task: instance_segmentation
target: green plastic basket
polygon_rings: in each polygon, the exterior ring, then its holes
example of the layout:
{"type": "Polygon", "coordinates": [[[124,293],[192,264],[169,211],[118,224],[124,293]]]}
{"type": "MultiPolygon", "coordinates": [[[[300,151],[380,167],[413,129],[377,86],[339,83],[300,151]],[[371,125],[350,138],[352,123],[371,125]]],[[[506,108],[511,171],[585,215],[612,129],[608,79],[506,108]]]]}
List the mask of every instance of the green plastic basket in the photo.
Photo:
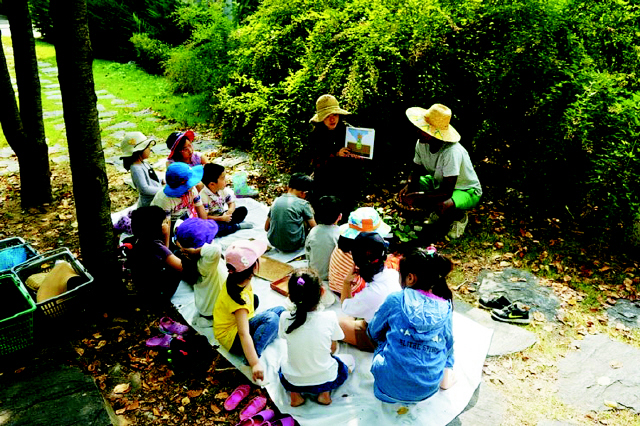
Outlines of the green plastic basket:
{"type": "Polygon", "coordinates": [[[33,319],[36,306],[26,289],[14,273],[0,275],[0,299],[2,302],[2,308],[0,311],[0,356],[5,356],[32,346],[34,341],[33,334],[33,319]]]}

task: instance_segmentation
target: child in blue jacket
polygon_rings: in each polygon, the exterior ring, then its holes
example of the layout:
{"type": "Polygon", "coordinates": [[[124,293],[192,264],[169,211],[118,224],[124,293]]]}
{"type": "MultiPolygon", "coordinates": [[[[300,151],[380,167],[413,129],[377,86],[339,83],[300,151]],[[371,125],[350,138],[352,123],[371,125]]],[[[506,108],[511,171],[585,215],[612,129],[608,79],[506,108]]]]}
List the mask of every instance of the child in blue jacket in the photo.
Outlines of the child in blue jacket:
{"type": "Polygon", "coordinates": [[[446,277],[452,269],[452,261],[436,253],[434,246],[424,250],[416,249],[400,261],[400,273],[403,290],[389,295],[368,325],[367,331],[371,339],[377,344],[371,368],[374,379],[374,393],[377,398],[385,402],[415,403],[426,399],[437,392],[439,388],[446,389],[453,385],[454,380],[452,370],[454,361],[452,327],[452,293],[446,282],[446,277]]]}

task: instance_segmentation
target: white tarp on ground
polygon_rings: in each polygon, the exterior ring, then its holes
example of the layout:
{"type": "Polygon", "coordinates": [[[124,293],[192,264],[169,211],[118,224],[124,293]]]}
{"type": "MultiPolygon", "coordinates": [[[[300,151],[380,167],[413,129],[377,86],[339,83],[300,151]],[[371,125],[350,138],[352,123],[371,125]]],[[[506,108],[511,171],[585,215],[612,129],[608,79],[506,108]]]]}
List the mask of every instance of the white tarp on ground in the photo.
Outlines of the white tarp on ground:
{"type": "MultiPolygon", "coordinates": [[[[343,385],[332,393],[333,403],[329,406],[321,406],[311,400],[296,408],[290,407],[288,395],[279,383],[278,370],[287,350],[285,341],[279,338],[264,351],[261,360],[265,368],[265,380],[262,384],[281,412],[293,415],[302,426],[345,425],[445,425],[452,421],[467,405],[481,380],[482,369],[492,336],[491,330],[454,311],[453,324],[456,384],[449,390],[439,392],[427,400],[415,405],[408,406],[409,410],[398,411],[404,405],[382,403],[373,396],[373,377],[370,371],[372,354],[359,351],[344,343],[339,344],[339,353],[351,353],[356,361],[355,370],[343,385]]],[[[216,240],[225,248],[233,241],[240,239],[257,239],[266,241],[265,223],[268,207],[252,199],[239,199],[237,204],[248,207],[247,221],[254,225],[253,229],[239,231],[233,234],[216,240]]],[[[214,338],[212,328],[200,328],[193,324],[197,314],[194,302],[192,288],[183,281],[171,300],[186,321],[202,334],[206,336],[213,345],[219,345],[214,338]]],[[[268,281],[255,277],[253,283],[254,292],[261,301],[257,312],[279,305],[287,305],[287,299],[271,289],[268,281]]],[[[249,378],[250,368],[244,365],[242,358],[230,354],[221,346],[217,350],[249,378]]],[[[287,254],[272,250],[266,256],[289,263],[303,252],[287,254]]],[[[293,261],[292,266],[305,266],[306,261],[293,261]]],[[[329,307],[340,314],[339,303],[329,307]]]]}

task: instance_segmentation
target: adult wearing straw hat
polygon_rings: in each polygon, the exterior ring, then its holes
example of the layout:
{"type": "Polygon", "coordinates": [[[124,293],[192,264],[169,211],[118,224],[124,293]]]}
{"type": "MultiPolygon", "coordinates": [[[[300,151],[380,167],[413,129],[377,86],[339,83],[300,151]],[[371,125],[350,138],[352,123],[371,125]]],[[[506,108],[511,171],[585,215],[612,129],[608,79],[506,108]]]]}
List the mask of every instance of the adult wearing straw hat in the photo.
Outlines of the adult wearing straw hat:
{"type": "Polygon", "coordinates": [[[441,233],[448,231],[448,237],[457,238],[461,236],[468,221],[466,211],[475,207],[478,203],[482,194],[482,189],[466,149],[459,143],[461,136],[450,123],[452,111],[443,104],[434,104],[428,109],[413,107],[405,110],[409,121],[417,127],[418,137],[415,148],[414,166],[407,185],[399,192],[400,199],[406,204],[436,212],[429,220],[435,224],[436,232],[441,233]]]}
{"type": "Polygon", "coordinates": [[[313,126],[309,144],[311,160],[311,165],[314,181],[314,193],[311,201],[316,200],[321,196],[326,195],[336,196],[341,199],[343,218],[347,216],[354,206],[359,194],[353,193],[360,190],[363,162],[359,156],[352,153],[345,145],[346,130],[349,124],[345,122],[343,117],[351,114],[349,111],[342,109],[334,96],[327,94],[318,97],[316,104],[316,111],[310,122],[313,126]]]}

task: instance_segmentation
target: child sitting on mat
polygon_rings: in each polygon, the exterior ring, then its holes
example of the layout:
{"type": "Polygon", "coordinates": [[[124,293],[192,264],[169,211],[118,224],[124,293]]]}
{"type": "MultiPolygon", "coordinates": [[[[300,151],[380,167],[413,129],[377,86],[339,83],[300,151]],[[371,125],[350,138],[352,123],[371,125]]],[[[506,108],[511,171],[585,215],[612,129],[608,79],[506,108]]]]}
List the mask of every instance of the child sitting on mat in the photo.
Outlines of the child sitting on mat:
{"type": "MultiPolygon", "coordinates": [[[[345,337],[339,325],[335,312],[331,311],[318,310],[321,297],[325,291],[316,272],[309,269],[297,269],[293,273],[288,282],[289,298],[296,308],[293,312],[285,312],[281,315],[279,325],[279,336],[287,340],[288,356],[282,365],[279,374],[283,387],[290,392],[291,406],[295,407],[304,403],[303,393],[318,395],[317,402],[326,406],[332,402],[330,392],[344,383],[348,375],[348,367],[341,359],[333,355],[337,347],[337,341],[345,337]]],[[[353,363],[353,357],[346,362],[353,363]]]]}
{"type": "Polygon", "coordinates": [[[264,379],[264,369],[259,360],[260,356],[265,348],[277,337],[278,331],[279,316],[285,309],[280,305],[255,315],[256,304],[251,283],[254,273],[258,268],[258,260],[267,248],[267,244],[257,240],[252,241],[242,240],[230,245],[225,252],[225,256],[228,273],[226,284],[221,290],[215,304],[213,324],[214,335],[220,344],[231,353],[237,355],[244,355],[252,370],[253,381],[264,379]]]}
{"type": "Polygon", "coordinates": [[[305,224],[312,228],[316,226],[311,206],[309,202],[305,200],[307,194],[312,188],[313,181],[310,177],[300,173],[296,173],[291,176],[288,186],[287,192],[275,200],[269,211],[265,225],[265,229],[269,242],[278,249],[284,252],[293,252],[304,247],[305,240],[305,224]]]}
{"type": "Polygon", "coordinates": [[[344,280],[340,298],[343,312],[350,317],[339,318],[340,325],[345,335],[344,341],[355,346],[362,351],[374,352],[375,346],[369,338],[366,332],[368,323],[389,294],[401,290],[398,271],[385,267],[387,243],[377,232],[360,232],[354,240],[352,250],[355,266],[351,274],[344,280]],[[352,294],[352,281],[356,275],[362,277],[366,284],[365,288],[357,294],[352,294]]]}
{"type": "Polygon", "coordinates": [[[453,308],[452,293],[446,282],[446,277],[452,269],[452,261],[436,253],[434,246],[424,250],[418,248],[400,261],[400,271],[403,290],[389,295],[368,325],[367,332],[372,340],[377,344],[371,368],[374,379],[374,393],[377,398],[385,402],[396,403],[418,402],[428,398],[437,392],[438,388],[447,389],[454,384],[453,370],[454,359],[453,352],[452,319],[453,308]]]}
{"type": "Polygon", "coordinates": [[[336,246],[340,234],[340,230],[337,224],[342,217],[340,210],[341,206],[338,198],[333,196],[325,196],[320,198],[315,206],[315,217],[318,224],[310,230],[309,234],[306,239],[305,246],[306,255],[309,262],[309,267],[317,271],[319,276],[322,281],[328,281],[329,277],[329,265],[332,253],[336,246]]]}
{"type": "Polygon", "coordinates": [[[200,192],[200,196],[209,219],[217,222],[218,228],[218,236],[224,236],[235,232],[240,229],[251,229],[253,225],[243,222],[249,212],[245,206],[236,207],[236,198],[233,190],[227,186],[225,168],[221,165],[212,163],[204,164],[204,170],[202,178],[202,182],[204,186],[200,192]]]}

